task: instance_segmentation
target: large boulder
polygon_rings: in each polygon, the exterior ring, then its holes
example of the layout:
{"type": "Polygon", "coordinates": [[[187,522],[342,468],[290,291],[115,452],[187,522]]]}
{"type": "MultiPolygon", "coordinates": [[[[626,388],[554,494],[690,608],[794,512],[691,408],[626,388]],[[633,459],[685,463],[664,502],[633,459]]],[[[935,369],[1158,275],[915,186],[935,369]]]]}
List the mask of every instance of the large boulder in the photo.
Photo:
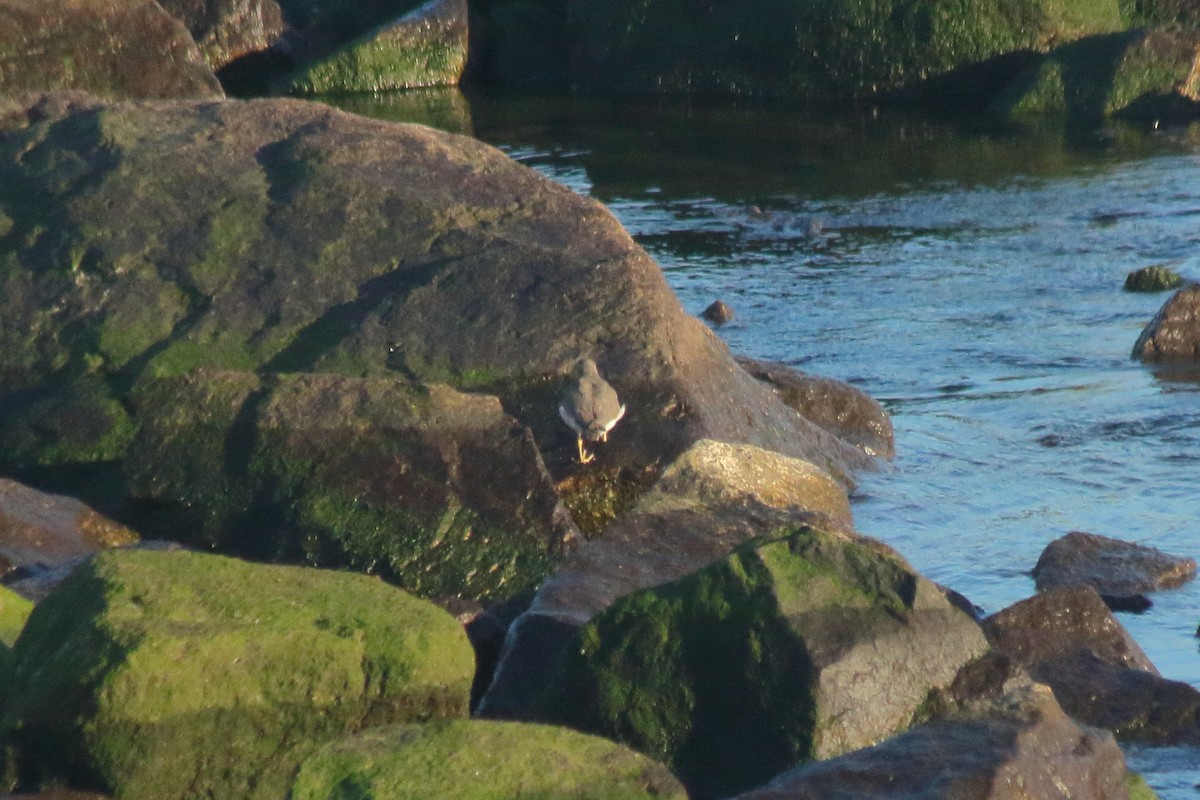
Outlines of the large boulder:
{"type": "Polygon", "coordinates": [[[0,0],[0,91],[0,95],[68,89],[83,90],[111,98],[221,97],[221,87],[186,28],[153,0],[0,0]]]}
{"type": "Polygon", "coordinates": [[[289,793],[290,800],[331,800],[342,796],[346,785],[353,785],[358,800],[398,800],[402,798],[456,798],[460,800],[541,797],[565,800],[686,800],[684,788],[664,767],[619,744],[564,728],[508,722],[474,721],[450,721],[417,725],[376,727],[326,746],[303,761],[289,793]]]}
{"type": "Polygon", "coordinates": [[[1133,348],[1133,357],[1149,362],[1195,362],[1200,360],[1200,284],[1189,284],[1173,294],[1141,332],[1133,348]]]}
{"type": "Polygon", "coordinates": [[[1074,800],[1129,800],[1124,758],[1111,734],[1078,726],[1061,710],[1047,686],[1037,684],[1010,692],[987,707],[975,708],[954,718],[928,723],[876,746],[785,772],[763,787],[738,796],[737,800],[890,800],[899,796],[913,800],[1024,800],[1028,798],[1070,797],[1074,800]]]}
{"type": "Polygon", "coordinates": [[[622,0],[607,3],[571,0],[568,17],[573,47],[571,79],[592,87],[650,90],[822,96],[870,95],[908,87],[963,66],[1022,51],[1047,49],[1052,42],[1070,41],[1084,35],[1119,30],[1123,24],[1116,0],[1024,1],[1000,4],[979,0],[924,0],[912,3],[864,3],[857,0],[762,0],[758,2],[697,5],[679,0],[622,0]]]}
{"type": "Polygon", "coordinates": [[[423,5],[403,16],[338,47],[334,52],[305,64],[288,78],[290,91],[299,94],[378,92],[436,86],[458,85],[466,64],[468,45],[468,10],[466,0],[430,0],[423,5]]]}
{"type": "MultiPolygon", "coordinates": [[[[396,382],[398,394],[438,384],[492,396],[523,432],[497,439],[504,448],[529,435],[551,477],[570,495],[572,478],[617,469],[637,477],[653,473],[699,438],[749,444],[809,461],[847,487],[871,457],[805,419],[738,367],[721,341],[681,307],[656,264],[601,205],[560,186],[477,141],[420,127],[360,118],[314,104],[285,100],[205,103],[113,104],[55,96],[0,111],[0,230],[5,231],[0,250],[0,403],[0,444],[0,469],[41,468],[41,474],[88,480],[91,471],[127,461],[149,414],[156,432],[170,428],[169,411],[143,399],[176,392],[178,379],[196,384],[186,392],[198,403],[211,390],[214,414],[233,413],[227,441],[176,450],[181,458],[209,464],[220,447],[223,471],[183,486],[164,472],[155,500],[187,505],[198,518],[226,506],[241,477],[260,468],[290,486],[285,463],[250,464],[261,396],[246,404],[231,371],[251,382],[297,372],[396,382]],[[575,464],[574,438],[555,412],[570,369],[586,354],[593,356],[630,410],[591,466],[575,464]]],[[[366,495],[356,500],[353,538],[394,536],[366,495]]],[[[259,518],[288,520],[286,491],[259,518]]],[[[385,485],[403,462],[383,459],[376,485],[385,485]]],[[[124,464],[141,487],[156,479],[124,464]]]]}
{"type": "Polygon", "coordinates": [[[316,746],[368,725],[465,716],[473,668],[472,650],[460,625],[446,612],[371,577],[291,567],[265,566],[183,551],[130,551],[104,551],[78,570],[34,610],[17,644],[0,727],[21,756],[26,782],[70,780],[74,785],[111,791],[121,798],[282,797],[300,759],[316,746]]]}
{"type": "Polygon", "coordinates": [[[542,712],[548,719],[613,738],[667,763],[697,797],[724,796],[753,787],[801,760],[835,756],[870,744],[908,728],[932,692],[950,686],[961,668],[988,649],[979,627],[894,554],[868,541],[803,528],[741,546],[730,556],[678,581],[626,596],[581,628],[562,658],[543,699],[542,712]]]}
{"type": "Polygon", "coordinates": [[[1002,114],[1063,113],[1072,118],[1085,120],[1114,115],[1155,118],[1170,117],[1194,117],[1200,114],[1200,75],[1193,68],[1200,55],[1200,32],[1171,29],[1136,29],[1093,36],[1059,46],[1017,75],[992,103],[992,110],[1002,114]]]}
{"type": "Polygon", "coordinates": [[[578,628],[625,595],[681,578],[728,554],[736,546],[753,537],[770,534],[787,525],[810,523],[849,534],[853,527],[849,501],[837,483],[809,463],[749,446],[702,440],[680,455],[632,508],[573,551],[539,587],[529,607],[511,624],[491,687],[479,706],[480,715],[522,718],[533,717],[556,663],[578,628]]]}
{"type": "Polygon", "coordinates": [[[982,623],[991,645],[1024,667],[1035,679],[1050,685],[1065,711],[1080,722],[1113,731],[1119,738],[1155,744],[1200,743],[1200,691],[1185,683],[1164,679],[1092,587],[1051,589],[994,614],[982,623]]]}

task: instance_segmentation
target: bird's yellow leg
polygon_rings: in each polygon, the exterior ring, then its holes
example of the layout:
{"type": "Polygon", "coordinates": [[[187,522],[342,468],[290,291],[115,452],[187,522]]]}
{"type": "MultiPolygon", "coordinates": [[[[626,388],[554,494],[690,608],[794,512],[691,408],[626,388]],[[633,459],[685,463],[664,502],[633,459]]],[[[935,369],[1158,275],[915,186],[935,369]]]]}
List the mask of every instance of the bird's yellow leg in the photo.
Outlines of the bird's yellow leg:
{"type": "Polygon", "coordinates": [[[587,452],[584,448],[583,436],[577,437],[577,442],[579,454],[579,462],[582,464],[587,464],[594,460],[594,455],[587,452]]]}
{"type": "Polygon", "coordinates": [[[599,440],[603,443],[607,443],[607,431],[605,431],[600,434],[599,440]]]}

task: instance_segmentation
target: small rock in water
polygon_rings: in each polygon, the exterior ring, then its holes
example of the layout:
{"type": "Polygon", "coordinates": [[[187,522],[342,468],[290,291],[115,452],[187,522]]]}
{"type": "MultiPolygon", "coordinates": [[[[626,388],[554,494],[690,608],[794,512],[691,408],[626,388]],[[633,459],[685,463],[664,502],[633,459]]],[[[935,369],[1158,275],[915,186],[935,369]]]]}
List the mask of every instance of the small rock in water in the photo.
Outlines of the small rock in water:
{"type": "Polygon", "coordinates": [[[1129,603],[1145,607],[1145,602],[1137,603],[1136,596],[1146,592],[1181,586],[1196,575],[1197,563],[1193,558],[1170,555],[1154,548],[1084,532],[1074,531],[1050,543],[1043,552],[1032,572],[1038,591],[1067,586],[1091,586],[1104,596],[1110,607],[1123,606],[1132,610],[1129,603]]]}
{"type": "Polygon", "coordinates": [[[708,306],[701,314],[704,318],[717,325],[722,325],[732,320],[735,315],[733,309],[726,303],[722,300],[718,299],[708,306]]]}
{"type": "Polygon", "coordinates": [[[1125,280],[1124,289],[1131,292],[1141,292],[1148,293],[1164,291],[1178,288],[1184,283],[1184,279],[1167,264],[1155,264],[1130,272],[1125,280]]]}

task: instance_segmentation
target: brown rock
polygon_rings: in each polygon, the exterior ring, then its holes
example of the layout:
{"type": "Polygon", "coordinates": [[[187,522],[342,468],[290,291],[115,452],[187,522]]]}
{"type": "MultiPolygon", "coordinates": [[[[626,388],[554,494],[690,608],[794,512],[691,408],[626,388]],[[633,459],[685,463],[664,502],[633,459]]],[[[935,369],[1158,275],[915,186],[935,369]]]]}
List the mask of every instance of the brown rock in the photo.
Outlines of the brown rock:
{"type": "Polygon", "coordinates": [[[102,515],[76,499],[42,492],[11,480],[0,478],[0,560],[6,573],[17,568],[36,569],[54,569],[104,548],[130,544],[139,541],[136,533],[102,515]]]}
{"type": "Polygon", "coordinates": [[[738,796],[738,800],[889,800],[900,796],[911,800],[1019,800],[1066,797],[1076,800],[1127,800],[1124,757],[1110,733],[1080,727],[1063,713],[1048,687],[1037,685],[1011,692],[989,707],[972,709],[968,716],[928,723],[878,745],[823,762],[799,767],[777,777],[764,787],[738,796]]]}
{"type": "Polygon", "coordinates": [[[1197,564],[1194,558],[1170,555],[1154,548],[1085,532],[1073,531],[1047,545],[1032,572],[1038,590],[1069,586],[1090,586],[1102,595],[1120,597],[1181,586],[1194,578],[1197,571],[1197,564]]]}
{"type": "Polygon", "coordinates": [[[1019,663],[1037,680],[1049,684],[1066,712],[1083,723],[1111,730],[1120,738],[1152,743],[1200,743],[1200,692],[1187,684],[1162,678],[1138,645],[1114,617],[1093,588],[1054,588],[1007,608],[984,621],[983,628],[993,646],[1019,663]]]}
{"type": "Polygon", "coordinates": [[[707,307],[702,313],[702,317],[717,325],[722,325],[733,320],[735,315],[733,309],[726,303],[722,300],[716,300],[707,307]]]}
{"type": "Polygon", "coordinates": [[[1144,361],[1194,361],[1200,358],[1200,284],[1191,284],[1180,289],[1171,296],[1143,330],[1133,347],[1133,356],[1144,361]]]}
{"type": "Polygon", "coordinates": [[[265,50],[284,33],[283,13],[275,0],[185,0],[160,0],[160,4],[166,12],[182,22],[190,32],[211,69],[217,71],[231,62],[245,55],[265,50]]]}
{"type": "Polygon", "coordinates": [[[0,0],[0,92],[9,94],[78,88],[108,98],[221,97],[222,89],[187,30],[152,0],[41,0],[35,3],[18,0],[0,0]]]}
{"type": "Polygon", "coordinates": [[[734,359],[753,377],[774,388],[784,402],[810,421],[832,434],[863,449],[869,454],[889,458],[895,456],[892,422],[880,403],[862,391],[844,382],[803,373],[785,365],[738,356],[734,359]]]}

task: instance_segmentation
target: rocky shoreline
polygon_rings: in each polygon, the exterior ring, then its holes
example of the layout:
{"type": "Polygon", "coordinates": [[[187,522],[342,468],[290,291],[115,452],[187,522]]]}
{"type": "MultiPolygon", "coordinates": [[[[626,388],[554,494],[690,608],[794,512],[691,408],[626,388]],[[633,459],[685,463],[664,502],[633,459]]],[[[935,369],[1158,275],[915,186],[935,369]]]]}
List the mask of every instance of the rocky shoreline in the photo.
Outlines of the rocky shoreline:
{"type": "MultiPolygon", "coordinates": [[[[838,72],[837,49],[805,79],[774,74],[760,87],[736,45],[703,76],[685,62],[635,64],[642,29],[601,49],[610,11],[567,4],[435,2],[420,6],[224,2],[214,18],[150,1],[78,3],[70,13],[112,20],[102,44],[53,37],[73,19],[53,2],[40,13],[0,0],[21,28],[0,50],[26,68],[0,71],[0,687],[3,791],[74,791],[124,798],[542,797],[853,798],[997,796],[1150,797],[1149,789],[1125,769],[1117,739],[1157,744],[1200,742],[1200,691],[1161,676],[1109,610],[1195,577],[1196,562],[1076,531],[1051,545],[1036,567],[1039,595],[982,619],[950,590],[927,581],[890,547],[856,531],[849,496],[858,474],[895,453],[891,423],[880,403],[849,385],[734,355],[706,325],[684,312],[655,263],[607,211],[471,138],[368,119],[296,99],[224,100],[221,82],[297,92],[347,88],[369,72],[373,88],[457,83],[476,61],[519,82],[587,69],[629,87],[661,78],[809,95],[806,79],[857,96],[871,76],[838,72]],[[629,410],[586,465],[555,409],[579,359],[594,358],[629,410]],[[558,55],[522,43],[532,21],[594,32],[558,55]],[[29,41],[53,42],[44,65],[26,59],[29,41]]],[[[952,58],[995,60],[1020,50],[1035,103],[1009,99],[1016,110],[1053,108],[1052,73],[1102,45],[1152,52],[1170,92],[1127,80],[1102,114],[1147,108],[1149,94],[1185,114],[1196,92],[1178,71],[1197,62],[1187,18],[1172,19],[1171,34],[1135,32],[1116,7],[1041,17],[1037,37],[984,54],[972,36],[889,69],[923,74],[881,85],[890,93],[921,93],[965,77],[952,58]]],[[[1190,363],[1200,356],[1194,284],[1173,294],[1133,348],[1143,360],[1190,363]]],[[[696,18],[697,37],[731,20],[696,18]]]]}

